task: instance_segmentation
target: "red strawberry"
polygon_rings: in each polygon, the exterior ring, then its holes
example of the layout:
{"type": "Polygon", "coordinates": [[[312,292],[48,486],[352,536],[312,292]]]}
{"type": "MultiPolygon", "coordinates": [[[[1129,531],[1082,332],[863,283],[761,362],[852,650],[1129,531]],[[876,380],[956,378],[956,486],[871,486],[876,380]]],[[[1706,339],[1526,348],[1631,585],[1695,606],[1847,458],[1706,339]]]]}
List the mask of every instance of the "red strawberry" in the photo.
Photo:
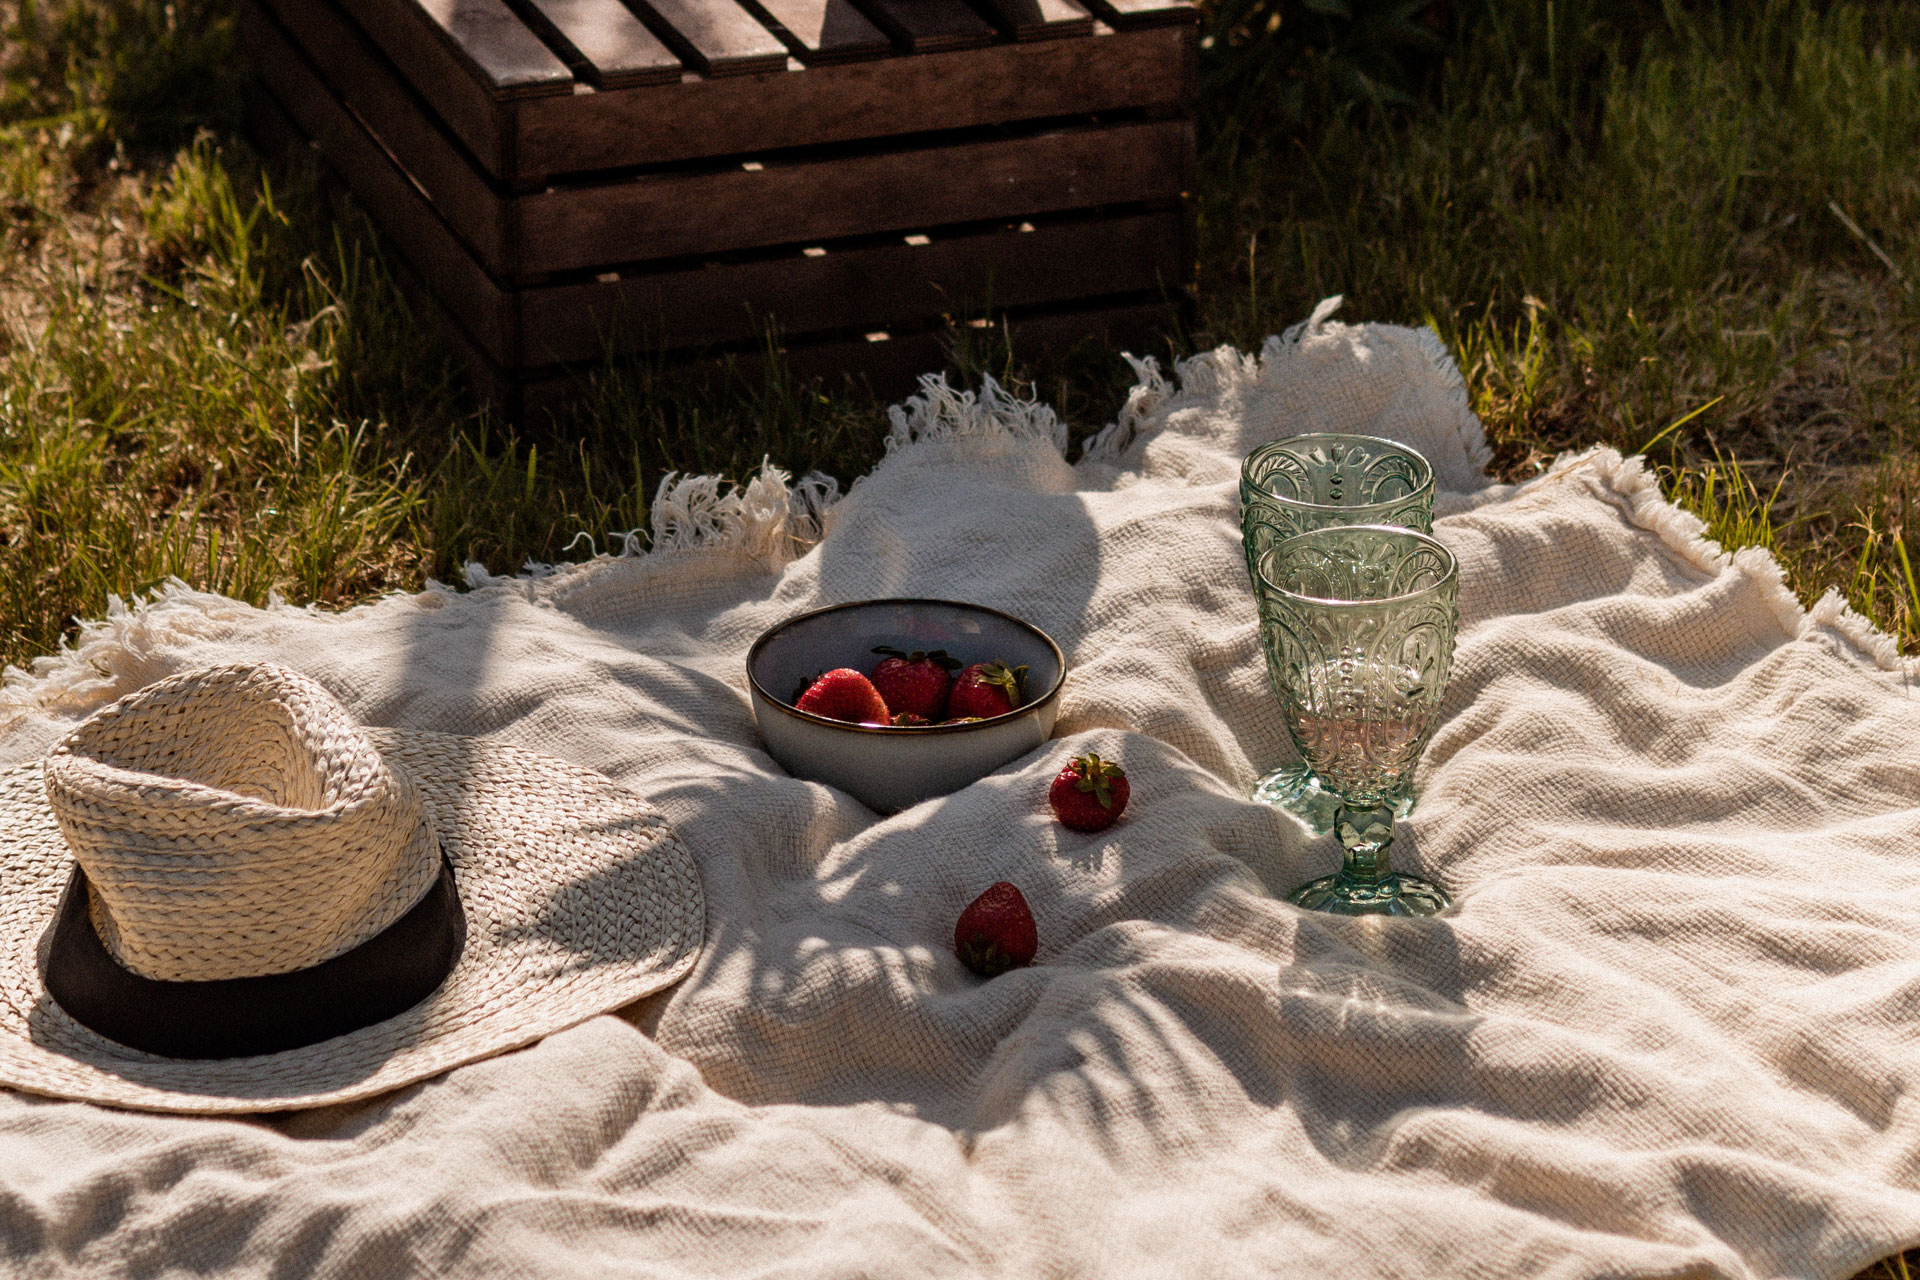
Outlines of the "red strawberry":
{"type": "Polygon", "coordinates": [[[930,723],[926,717],[909,712],[902,712],[893,716],[891,723],[896,727],[912,727],[925,726],[930,723]]]}
{"type": "Polygon", "coordinates": [[[962,670],[954,685],[947,707],[947,714],[954,718],[972,717],[985,718],[1006,714],[1025,702],[1024,680],[1028,668],[1024,665],[1010,669],[1001,662],[985,662],[971,665],[962,670]]]}
{"type": "Polygon", "coordinates": [[[1090,753],[1069,761],[1049,787],[1049,802],[1056,817],[1063,825],[1076,830],[1091,832],[1105,829],[1121,816],[1128,801],[1130,789],[1125,773],[1119,766],[1090,753]]]}
{"type": "Polygon", "coordinates": [[[906,652],[886,646],[876,646],[872,652],[887,655],[871,672],[872,683],[895,714],[913,714],[930,722],[939,720],[945,713],[953,680],[951,672],[962,665],[943,650],[906,652]]]}
{"type": "Polygon", "coordinates": [[[992,978],[1010,969],[1030,965],[1037,949],[1037,932],[1033,915],[1019,888],[1003,880],[992,885],[962,911],[955,928],[954,943],[956,955],[967,968],[981,977],[992,978]]]}
{"type": "Polygon", "coordinates": [[[883,699],[865,675],[848,667],[829,671],[818,678],[795,702],[797,709],[822,717],[856,723],[889,723],[892,717],[883,699]]]}

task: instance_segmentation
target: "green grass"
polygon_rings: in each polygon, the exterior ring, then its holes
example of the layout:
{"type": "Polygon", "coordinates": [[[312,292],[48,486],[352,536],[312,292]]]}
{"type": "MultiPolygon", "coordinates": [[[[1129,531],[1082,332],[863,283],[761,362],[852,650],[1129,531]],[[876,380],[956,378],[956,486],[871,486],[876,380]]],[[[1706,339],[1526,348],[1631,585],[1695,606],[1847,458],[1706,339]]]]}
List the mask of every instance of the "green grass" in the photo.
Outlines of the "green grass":
{"type": "Polygon", "coordinates": [[[1759,4],[1702,16],[1675,10],[1632,30],[1606,16],[1620,7],[1574,3],[1493,6],[1439,71],[1427,107],[1396,128],[1381,128],[1372,112],[1347,112],[1284,142],[1223,127],[1204,186],[1204,290],[1214,333],[1244,343],[1327,292],[1345,292],[1350,315],[1428,319],[1457,353],[1506,475],[1525,476],[1561,449],[1602,442],[1635,452],[1650,445],[1683,501],[1722,457],[1720,495],[1744,488],[1742,501],[1701,510],[1730,544],[1771,544],[1809,599],[1831,583],[1913,647],[1920,624],[1899,557],[1915,485],[1915,431],[1920,428],[1920,169],[1904,158],[1920,153],[1920,8],[1759,4]]]}
{"type": "MultiPolygon", "coordinates": [[[[1417,53],[1396,89],[1392,61],[1354,62],[1357,36],[1301,55],[1259,24],[1288,4],[1235,7],[1260,29],[1222,26],[1210,58],[1202,184],[1201,304],[1195,332],[1169,339],[1169,351],[1226,341],[1250,345],[1340,291],[1349,317],[1429,321],[1457,353],[1505,476],[1526,476],[1561,449],[1602,442],[1654,454],[1676,499],[1700,513],[1727,545],[1770,545],[1808,599],[1832,584],[1912,647],[1920,636],[1907,513],[1920,479],[1914,436],[1920,392],[1920,175],[1919,5],[1851,8],[1782,1],[1719,11],[1585,1],[1483,0],[1454,7],[1448,37],[1395,36],[1417,53]]],[[[78,619],[173,575],[240,596],[345,603],[483,562],[500,571],[644,524],[653,487],[670,468],[745,475],[765,456],[790,469],[856,476],[878,457],[883,417],[857,387],[801,383],[780,371],[702,376],[639,366],[608,372],[566,428],[514,439],[474,411],[433,335],[393,288],[378,240],[355,213],[333,218],[313,172],[261,167],[238,133],[238,74],[228,0],[12,0],[0,19],[0,658],[16,662],[50,650],[78,619]]],[[[1107,357],[1037,366],[999,347],[966,359],[1045,395],[1084,432],[1116,406],[1125,371],[1107,357]]]]}

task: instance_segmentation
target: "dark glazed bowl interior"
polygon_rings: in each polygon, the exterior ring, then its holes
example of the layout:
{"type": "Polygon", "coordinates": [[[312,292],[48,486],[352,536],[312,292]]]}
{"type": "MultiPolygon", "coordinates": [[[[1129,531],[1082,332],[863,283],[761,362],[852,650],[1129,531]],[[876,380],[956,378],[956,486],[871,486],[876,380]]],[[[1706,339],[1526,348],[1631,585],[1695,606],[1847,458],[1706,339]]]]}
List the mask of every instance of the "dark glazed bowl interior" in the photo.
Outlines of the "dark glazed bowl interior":
{"type": "MultiPolygon", "coordinates": [[[[748,677],[761,693],[790,714],[842,729],[861,731],[860,726],[809,715],[792,707],[801,692],[823,672],[843,666],[868,673],[882,658],[873,647],[884,645],[907,651],[943,649],[964,665],[992,660],[1026,668],[1026,703],[1012,715],[1055,698],[1064,682],[1065,662],[1060,650],[1044,632],[1006,613],[962,602],[907,598],[869,601],[831,607],[800,615],[767,631],[754,645],[748,656],[748,677]]],[[[974,724],[864,731],[898,733],[963,733],[974,724]]]]}

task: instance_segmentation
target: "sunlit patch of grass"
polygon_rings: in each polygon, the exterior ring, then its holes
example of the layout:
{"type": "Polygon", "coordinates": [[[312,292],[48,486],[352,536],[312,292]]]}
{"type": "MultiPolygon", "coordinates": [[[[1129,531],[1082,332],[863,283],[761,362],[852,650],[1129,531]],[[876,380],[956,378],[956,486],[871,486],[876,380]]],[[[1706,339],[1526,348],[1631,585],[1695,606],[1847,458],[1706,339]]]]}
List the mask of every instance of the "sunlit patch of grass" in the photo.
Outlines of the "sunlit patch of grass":
{"type": "Polygon", "coordinates": [[[1776,524],[1775,510],[1787,477],[1783,476],[1764,493],[1736,458],[1721,458],[1701,466],[1666,471],[1669,500],[1703,520],[1707,536],[1729,553],[1757,545],[1778,554],[1782,529],[1776,524]]]}
{"type": "Polygon", "coordinates": [[[1389,129],[1366,113],[1336,112],[1296,136],[1259,139],[1226,127],[1204,159],[1202,267],[1208,337],[1247,343],[1332,292],[1345,293],[1349,317],[1427,319],[1456,352],[1506,478],[1529,476],[1562,450],[1601,442],[1652,454],[1697,501],[1705,477],[1735,465],[1762,497],[1771,496],[1775,547],[1804,597],[1857,580],[1877,619],[1915,646],[1914,614],[1889,593],[1901,573],[1892,526],[1913,500],[1920,382],[1920,169],[1899,157],[1920,154],[1920,10],[1776,1],[1701,11],[1567,0],[1548,6],[1487,2],[1460,10],[1461,33],[1430,103],[1389,129]]]}
{"type": "MultiPolygon", "coordinates": [[[[1920,171],[1920,84],[1914,11],[1785,1],[1714,12],[1595,0],[1455,5],[1455,37],[1426,100],[1396,113],[1341,105],[1285,130],[1275,103],[1209,103],[1200,195],[1202,300],[1194,333],[1171,334],[1163,354],[1227,340],[1250,346],[1340,291],[1349,317],[1428,321],[1456,353],[1506,479],[1533,474],[1560,450],[1600,442],[1653,452],[1672,494],[1732,545],[1771,545],[1806,598],[1832,583],[1911,647],[1920,637],[1920,597],[1912,589],[1915,407],[1920,400],[1920,171]]],[[[231,0],[0,0],[0,657],[15,661],[50,648],[73,620],[172,574],[238,595],[344,603],[482,562],[497,571],[574,554],[645,522],[653,488],[669,469],[748,475],[762,460],[851,479],[880,454],[882,407],[858,387],[794,379],[777,360],[700,373],[634,361],[599,373],[561,428],[512,434],[474,408],[429,325],[404,302],[364,217],[326,198],[314,171],[260,167],[240,136],[231,0]]],[[[960,329],[960,365],[1043,395],[1083,434],[1112,414],[1128,375],[1106,350],[1035,364],[994,330],[960,329]]]]}

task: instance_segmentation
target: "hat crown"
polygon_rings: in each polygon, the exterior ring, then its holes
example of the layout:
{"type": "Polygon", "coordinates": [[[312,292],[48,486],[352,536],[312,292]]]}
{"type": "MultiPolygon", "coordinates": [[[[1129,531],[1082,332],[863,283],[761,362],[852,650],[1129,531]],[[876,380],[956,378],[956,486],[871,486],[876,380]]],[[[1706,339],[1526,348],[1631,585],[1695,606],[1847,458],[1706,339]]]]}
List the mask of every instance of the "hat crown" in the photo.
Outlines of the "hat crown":
{"type": "Polygon", "coordinates": [[[407,777],[391,768],[349,715],[317,682],[282,667],[242,664],[189,672],[161,681],[104,708],[77,727],[45,761],[48,802],[91,888],[90,918],[102,942],[118,963],[143,977],[172,981],[204,981],[292,972],[338,956],[386,929],[420,899],[438,875],[439,850],[422,801],[407,777]]]}

